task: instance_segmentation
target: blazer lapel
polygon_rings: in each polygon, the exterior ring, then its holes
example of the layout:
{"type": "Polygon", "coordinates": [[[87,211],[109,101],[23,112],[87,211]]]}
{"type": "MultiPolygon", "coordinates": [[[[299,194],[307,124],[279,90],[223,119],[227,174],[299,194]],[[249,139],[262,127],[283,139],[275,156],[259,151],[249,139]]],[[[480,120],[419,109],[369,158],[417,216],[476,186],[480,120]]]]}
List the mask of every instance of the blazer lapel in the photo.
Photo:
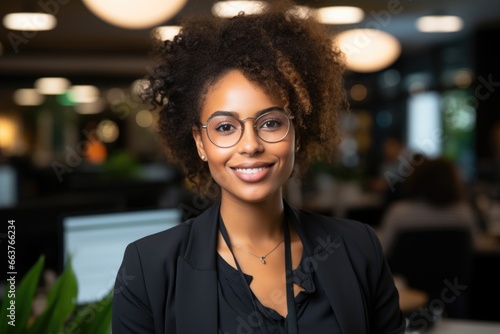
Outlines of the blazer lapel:
{"type": "Polygon", "coordinates": [[[300,216],[300,212],[294,210],[288,207],[289,215],[301,238],[304,248],[310,256],[315,269],[318,279],[328,298],[343,333],[367,333],[367,319],[365,309],[365,302],[350,260],[346,250],[344,242],[341,236],[331,235],[329,231],[324,230],[320,225],[309,221],[300,216]],[[307,229],[302,228],[302,224],[309,224],[307,229]]]}
{"type": "Polygon", "coordinates": [[[361,292],[353,269],[346,252],[345,246],[340,236],[331,242],[334,248],[330,254],[331,248],[325,248],[322,255],[327,258],[324,262],[319,264],[317,271],[319,280],[329,299],[337,319],[341,328],[343,333],[367,333],[367,321],[366,317],[363,297],[361,292]]]}
{"type": "Polygon", "coordinates": [[[193,220],[189,239],[185,254],[179,257],[177,268],[176,291],[176,311],[178,318],[177,327],[178,333],[199,333],[216,334],[218,330],[218,302],[216,260],[217,226],[219,211],[219,204],[215,204],[193,220]]]}

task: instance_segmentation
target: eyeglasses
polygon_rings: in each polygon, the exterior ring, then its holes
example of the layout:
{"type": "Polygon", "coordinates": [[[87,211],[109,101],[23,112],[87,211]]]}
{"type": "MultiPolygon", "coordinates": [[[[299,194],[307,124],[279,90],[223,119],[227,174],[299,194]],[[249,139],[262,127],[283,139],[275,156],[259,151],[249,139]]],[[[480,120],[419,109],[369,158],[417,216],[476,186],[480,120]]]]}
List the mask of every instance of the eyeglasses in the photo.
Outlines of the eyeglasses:
{"type": "Polygon", "coordinates": [[[290,129],[290,121],[294,116],[287,115],[279,109],[274,109],[263,114],[257,117],[249,117],[242,119],[238,119],[229,114],[225,115],[217,115],[209,119],[207,123],[200,126],[206,129],[209,140],[215,145],[222,148],[228,148],[237,144],[243,135],[245,121],[253,119],[254,121],[253,127],[258,137],[264,141],[270,143],[275,143],[284,139],[287,135],[290,129]]]}

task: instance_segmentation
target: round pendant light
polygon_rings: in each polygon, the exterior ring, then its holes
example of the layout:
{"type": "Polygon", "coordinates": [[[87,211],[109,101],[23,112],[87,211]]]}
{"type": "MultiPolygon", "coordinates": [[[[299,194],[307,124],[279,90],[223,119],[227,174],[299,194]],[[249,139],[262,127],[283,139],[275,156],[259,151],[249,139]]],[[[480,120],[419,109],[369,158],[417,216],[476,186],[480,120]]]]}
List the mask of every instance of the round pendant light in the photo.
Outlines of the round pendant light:
{"type": "Polygon", "coordinates": [[[338,34],[334,41],[346,57],[346,64],[349,69],[355,72],[375,72],[383,69],[389,66],[397,60],[401,52],[401,44],[395,37],[388,33],[380,30],[372,29],[353,29],[344,31],[338,34]]]}
{"type": "Polygon", "coordinates": [[[214,3],[212,7],[212,12],[215,16],[222,17],[232,17],[237,15],[241,12],[244,12],[246,14],[256,14],[262,11],[267,6],[267,2],[254,0],[255,1],[237,0],[231,0],[229,1],[219,1],[214,3]]]}
{"type": "Polygon", "coordinates": [[[186,4],[187,0],[129,0],[125,1],[121,0],[82,0],[86,7],[99,18],[108,23],[122,28],[131,29],[140,29],[149,28],[163,23],[177,14],[186,4]]]}

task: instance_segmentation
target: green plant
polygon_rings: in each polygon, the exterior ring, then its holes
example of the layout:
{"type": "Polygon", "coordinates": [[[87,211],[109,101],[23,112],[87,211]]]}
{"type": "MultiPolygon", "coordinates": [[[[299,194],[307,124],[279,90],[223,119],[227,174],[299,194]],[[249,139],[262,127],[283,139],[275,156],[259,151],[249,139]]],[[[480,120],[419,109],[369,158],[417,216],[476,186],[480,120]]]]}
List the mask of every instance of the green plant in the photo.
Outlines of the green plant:
{"type": "Polygon", "coordinates": [[[42,314],[30,323],[32,304],[45,261],[42,255],[23,278],[18,286],[14,290],[7,288],[2,303],[2,307],[0,311],[0,333],[9,334],[47,334],[51,333],[76,334],[106,334],[110,333],[111,321],[112,291],[100,300],[78,308],[76,302],[78,290],[77,281],[70,260],[62,274],[51,288],[47,295],[47,302],[46,307],[42,314]]]}
{"type": "Polygon", "coordinates": [[[127,178],[132,179],[137,178],[140,166],[138,162],[133,155],[124,150],[119,150],[110,154],[108,158],[105,162],[103,166],[104,171],[107,176],[114,178],[127,178]]]}

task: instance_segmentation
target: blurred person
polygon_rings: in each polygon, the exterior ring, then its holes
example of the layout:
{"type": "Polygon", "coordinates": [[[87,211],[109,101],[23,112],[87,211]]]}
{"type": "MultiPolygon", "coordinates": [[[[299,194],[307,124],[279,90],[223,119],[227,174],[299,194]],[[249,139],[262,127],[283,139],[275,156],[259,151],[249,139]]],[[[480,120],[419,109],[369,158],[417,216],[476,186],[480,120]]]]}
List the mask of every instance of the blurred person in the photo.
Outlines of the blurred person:
{"type": "Polygon", "coordinates": [[[450,299],[448,287],[452,282],[466,288],[470,283],[474,242],[478,243],[482,232],[479,226],[479,219],[467,195],[465,183],[455,163],[443,158],[423,159],[403,184],[401,199],[391,204],[384,214],[380,225],[377,230],[386,257],[395,276],[405,282],[402,286],[407,286],[421,290],[428,294],[429,304],[425,307],[431,310],[434,317],[410,321],[410,327],[423,321],[430,326],[441,317],[466,318],[468,313],[468,291],[461,290],[450,299]],[[409,232],[403,242],[398,242],[401,232],[409,232]],[[458,234],[457,229],[468,231],[468,235],[458,234]],[[426,240],[418,240],[420,235],[426,240]],[[441,304],[433,304],[437,299],[441,304]],[[445,237],[450,236],[450,241],[445,237]]]}
{"type": "Polygon", "coordinates": [[[393,244],[398,233],[405,229],[424,228],[464,227],[470,230],[472,238],[477,240],[481,233],[477,215],[467,197],[465,183],[456,165],[452,162],[443,158],[429,159],[425,158],[403,184],[402,191],[402,198],[391,205],[384,214],[381,224],[377,231],[386,255],[390,253],[393,244]]]}
{"type": "Polygon", "coordinates": [[[112,321],[114,333],[402,333],[406,324],[399,307],[398,293],[374,231],[368,224],[326,217],[293,208],[284,199],[283,188],[295,169],[305,173],[310,163],[320,157],[331,157],[337,141],[337,115],[347,107],[343,81],[343,54],[333,49],[327,29],[312,18],[302,19],[291,14],[290,7],[273,2],[264,13],[251,15],[241,14],[229,19],[211,18],[186,20],[179,35],[158,47],[159,64],[150,78],[149,98],[162,106],[159,125],[170,160],[181,166],[198,195],[215,195],[215,203],[198,216],[164,232],[135,241],[128,246],[115,284],[112,321]]]}
{"type": "Polygon", "coordinates": [[[407,156],[408,156],[405,144],[400,136],[396,134],[391,134],[382,143],[381,157],[372,162],[372,166],[369,172],[371,175],[368,186],[371,191],[381,194],[383,199],[382,210],[384,211],[395,201],[401,198],[402,179],[407,172],[408,168],[412,168],[409,164],[407,156]]]}

